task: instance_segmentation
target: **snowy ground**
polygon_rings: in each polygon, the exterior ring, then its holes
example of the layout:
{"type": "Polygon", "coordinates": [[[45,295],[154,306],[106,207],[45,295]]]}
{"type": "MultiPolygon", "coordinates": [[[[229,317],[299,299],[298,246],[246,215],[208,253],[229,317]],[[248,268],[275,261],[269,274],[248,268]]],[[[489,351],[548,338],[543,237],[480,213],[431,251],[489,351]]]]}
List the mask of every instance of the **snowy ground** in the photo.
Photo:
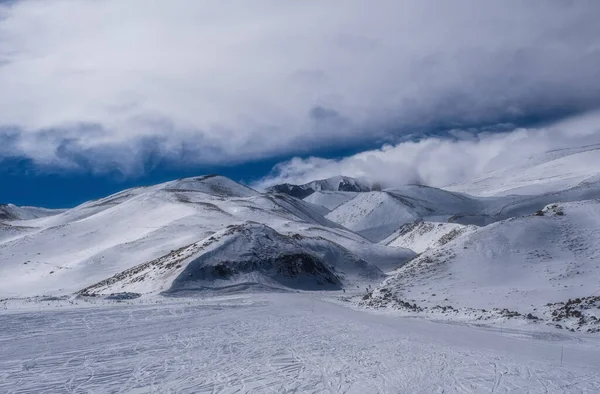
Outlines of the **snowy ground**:
{"type": "Polygon", "coordinates": [[[121,302],[71,305],[66,301],[50,301],[41,303],[5,302],[0,313],[0,393],[13,393],[156,392],[201,393],[268,392],[393,393],[469,393],[473,392],[596,393],[600,387],[600,337],[577,333],[520,331],[438,323],[430,321],[355,310],[325,300],[317,293],[256,293],[208,298],[157,298],[160,302],[137,299],[121,302]]]}

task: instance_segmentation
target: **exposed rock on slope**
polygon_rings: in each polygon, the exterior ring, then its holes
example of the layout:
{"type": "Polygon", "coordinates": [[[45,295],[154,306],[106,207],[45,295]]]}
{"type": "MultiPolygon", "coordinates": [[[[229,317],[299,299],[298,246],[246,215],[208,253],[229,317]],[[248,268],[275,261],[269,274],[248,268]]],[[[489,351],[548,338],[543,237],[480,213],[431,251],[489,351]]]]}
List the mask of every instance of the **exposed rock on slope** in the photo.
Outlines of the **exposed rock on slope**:
{"type": "Polygon", "coordinates": [[[267,189],[267,192],[274,193],[285,193],[297,198],[303,199],[318,191],[332,191],[355,192],[367,192],[377,189],[377,187],[367,182],[348,177],[338,176],[322,180],[313,181],[303,185],[281,184],[273,186],[267,189]]]}
{"type": "Polygon", "coordinates": [[[552,204],[543,209],[541,214],[532,213],[528,216],[501,221],[465,234],[438,248],[426,251],[397,270],[362,303],[367,306],[404,308],[409,304],[414,311],[431,311],[445,306],[444,312],[455,314],[462,313],[475,318],[486,318],[492,310],[499,317],[505,316],[522,317],[532,316],[550,323],[563,324],[568,318],[584,316],[583,320],[569,323],[572,329],[592,329],[591,325],[600,324],[600,310],[593,308],[584,308],[573,314],[556,312],[571,299],[588,299],[600,290],[598,279],[600,275],[600,200],[552,204]]]}
{"type": "Polygon", "coordinates": [[[383,273],[378,269],[339,245],[320,237],[307,237],[297,234],[289,236],[283,235],[264,225],[250,223],[242,225],[232,225],[202,241],[174,251],[150,262],[139,265],[89,287],[80,292],[87,295],[129,292],[144,293],[162,291],[174,292],[185,290],[199,290],[228,288],[232,286],[255,286],[309,290],[339,289],[347,285],[380,280],[384,277],[383,273]]]}
{"type": "Polygon", "coordinates": [[[467,226],[454,223],[434,222],[429,222],[419,220],[403,225],[399,230],[380,242],[383,245],[406,248],[408,247],[417,253],[421,253],[427,250],[439,247],[466,233],[474,231],[479,227],[475,226],[467,226]]]}
{"type": "Polygon", "coordinates": [[[50,216],[55,215],[60,213],[65,210],[54,209],[50,209],[34,207],[21,207],[11,204],[0,204],[0,221],[9,221],[26,220],[50,216]]]}

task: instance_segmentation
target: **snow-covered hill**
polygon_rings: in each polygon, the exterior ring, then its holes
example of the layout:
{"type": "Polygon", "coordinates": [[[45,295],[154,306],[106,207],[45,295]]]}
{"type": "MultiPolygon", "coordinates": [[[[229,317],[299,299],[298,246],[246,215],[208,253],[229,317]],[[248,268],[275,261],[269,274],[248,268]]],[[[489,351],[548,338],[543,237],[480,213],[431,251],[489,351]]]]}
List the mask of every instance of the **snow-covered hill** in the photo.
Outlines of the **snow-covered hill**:
{"type": "Polygon", "coordinates": [[[352,230],[375,242],[379,242],[389,236],[405,224],[424,218],[439,221],[448,221],[454,216],[454,220],[467,215],[474,215],[484,212],[486,204],[479,199],[458,193],[449,192],[441,189],[416,185],[406,185],[401,187],[384,191],[377,191],[358,194],[338,206],[326,215],[327,218],[352,230]]]}
{"type": "Polygon", "coordinates": [[[329,191],[314,192],[304,199],[331,210],[327,218],[359,233],[372,241],[379,242],[388,237],[405,224],[420,220],[483,226],[502,220],[528,214],[554,202],[568,202],[600,198],[600,144],[551,151],[533,156],[524,161],[510,162],[505,166],[476,179],[459,184],[454,184],[442,189],[416,185],[407,185],[366,193],[352,193],[341,191],[329,191]]]}
{"type": "MultiPolygon", "coordinates": [[[[252,222],[265,224],[283,237],[298,234],[303,237],[324,239],[367,263],[385,270],[395,268],[413,256],[413,252],[372,244],[360,236],[325,218],[328,209],[286,195],[262,194],[219,175],[183,179],[153,186],[130,189],[102,199],[88,202],[54,216],[27,220],[9,221],[0,230],[0,297],[19,297],[46,294],[69,294],[104,280],[119,273],[169,254],[173,251],[201,242],[231,226],[237,226],[252,222]]],[[[307,249],[305,253],[314,253],[307,249]]]]}
{"type": "Polygon", "coordinates": [[[462,235],[440,247],[426,251],[399,269],[361,303],[373,307],[391,307],[410,310],[414,312],[444,313],[448,315],[484,319],[503,317],[527,317],[533,321],[541,320],[570,328],[594,331],[600,329],[600,207],[600,199],[576,202],[552,204],[540,211],[527,216],[501,221],[462,235]]]}
{"type": "Polygon", "coordinates": [[[57,215],[65,210],[57,209],[50,209],[26,206],[22,207],[16,206],[12,204],[6,204],[4,205],[0,205],[0,243],[16,238],[26,233],[31,230],[27,225],[22,225],[14,224],[13,222],[23,221],[57,215]]]}
{"type": "Polygon", "coordinates": [[[130,292],[145,293],[213,289],[252,286],[277,287],[307,290],[340,289],[346,285],[382,280],[384,275],[380,270],[341,246],[322,237],[307,237],[297,234],[289,236],[281,234],[266,225],[248,223],[241,225],[232,225],[201,241],[171,252],[159,258],[132,268],[85,289],[82,293],[88,295],[130,292]]]}
{"type": "Polygon", "coordinates": [[[475,226],[467,226],[455,223],[433,222],[427,222],[420,220],[406,224],[387,238],[380,242],[380,244],[390,246],[405,248],[409,248],[417,253],[421,253],[429,249],[436,248],[445,244],[464,234],[474,231],[479,227],[475,226]]]}
{"type": "MultiPolygon", "coordinates": [[[[514,195],[481,197],[418,185],[407,185],[379,192],[354,193],[344,202],[335,207],[326,217],[331,220],[358,233],[374,242],[379,242],[390,236],[404,225],[419,220],[438,222],[449,222],[458,224],[483,226],[505,219],[525,215],[536,211],[553,202],[566,202],[600,198],[600,172],[596,175],[588,177],[586,181],[567,189],[554,192],[529,195],[514,195]]],[[[323,205],[318,196],[310,201],[323,205]]]]}

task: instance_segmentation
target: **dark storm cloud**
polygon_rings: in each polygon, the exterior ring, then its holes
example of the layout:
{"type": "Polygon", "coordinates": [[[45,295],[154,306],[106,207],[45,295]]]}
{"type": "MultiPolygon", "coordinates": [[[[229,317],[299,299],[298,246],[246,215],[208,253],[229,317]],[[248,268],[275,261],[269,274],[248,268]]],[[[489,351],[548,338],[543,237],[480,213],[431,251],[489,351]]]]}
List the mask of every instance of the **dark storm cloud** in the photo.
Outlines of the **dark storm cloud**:
{"type": "Polygon", "coordinates": [[[124,174],[137,174],[162,160],[187,164],[221,164],[309,151],[318,147],[369,144],[380,141],[397,143],[405,139],[454,130],[499,130],[498,124],[528,125],[546,123],[600,108],[600,3],[596,1],[379,1],[285,2],[264,0],[255,2],[175,0],[166,2],[108,0],[100,2],[74,2],[63,0],[0,2],[0,127],[9,126],[20,132],[18,138],[12,137],[11,150],[39,164],[70,168],[83,167],[101,171],[118,167],[124,174]],[[80,125],[97,125],[93,134],[80,125]],[[58,130],[49,138],[48,130],[58,130]]]}

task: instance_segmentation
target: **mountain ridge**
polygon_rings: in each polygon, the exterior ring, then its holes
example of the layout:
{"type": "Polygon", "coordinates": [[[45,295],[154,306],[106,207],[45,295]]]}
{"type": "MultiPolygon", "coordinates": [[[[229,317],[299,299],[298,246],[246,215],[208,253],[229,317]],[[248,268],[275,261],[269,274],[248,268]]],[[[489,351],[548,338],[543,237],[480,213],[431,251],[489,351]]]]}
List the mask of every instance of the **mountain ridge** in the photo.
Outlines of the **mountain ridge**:
{"type": "MultiPolygon", "coordinates": [[[[375,267],[394,268],[415,255],[412,251],[371,244],[361,236],[323,217],[328,212],[325,208],[286,195],[264,194],[221,176],[186,178],[146,187],[128,189],[100,199],[87,202],[53,216],[8,222],[0,228],[0,296],[22,296],[68,294],[181,248],[217,234],[228,226],[245,226],[249,223],[263,223],[283,237],[293,234],[308,238],[320,237],[375,267]]],[[[312,255],[308,249],[298,255],[312,255]]]]}
{"type": "Polygon", "coordinates": [[[300,185],[285,183],[272,186],[266,189],[266,192],[271,193],[285,193],[297,198],[303,199],[318,191],[325,191],[360,192],[367,192],[377,189],[382,190],[379,185],[369,182],[350,177],[340,175],[330,178],[312,181],[305,184],[300,185]]]}

